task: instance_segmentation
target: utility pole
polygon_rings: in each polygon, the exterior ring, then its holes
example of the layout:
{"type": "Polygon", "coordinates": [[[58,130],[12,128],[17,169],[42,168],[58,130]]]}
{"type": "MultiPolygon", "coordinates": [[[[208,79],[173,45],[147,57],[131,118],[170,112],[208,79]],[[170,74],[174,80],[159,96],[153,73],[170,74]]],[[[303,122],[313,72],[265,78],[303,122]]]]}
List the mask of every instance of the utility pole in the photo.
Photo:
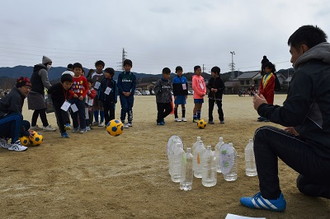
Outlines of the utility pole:
{"type": "Polygon", "coordinates": [[[235,51],[230,51],[231,56],[231,60],[232,60],[230,65],[228,66],[230,66],[231,74],[231,79],[234,79],[234,75],[235,65],[233,58],[234,54],[235,56],[235,51]]]}
{"type": "Polygon", "coordinates": [[[126,59],[127,53],[123,47],[122,54],[122,60],[121,67],[124,72],[124,69],[123,64],[126,59]]]}
{"type": "Polygon", "coordinates": [[[202,66],[202,73],[204,73],[205,69],[204,63],[202,66]]]}

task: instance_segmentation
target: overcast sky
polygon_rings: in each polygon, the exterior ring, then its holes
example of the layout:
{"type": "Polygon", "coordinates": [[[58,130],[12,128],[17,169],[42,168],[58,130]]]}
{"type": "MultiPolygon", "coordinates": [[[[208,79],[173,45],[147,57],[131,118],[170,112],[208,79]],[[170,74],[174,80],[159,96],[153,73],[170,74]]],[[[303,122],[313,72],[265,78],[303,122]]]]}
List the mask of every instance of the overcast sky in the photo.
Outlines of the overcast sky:
{"type": "Polygon", "coordinates": [[[278,69],[291,67],[289,49],[287,45],[287,39],[296,29],[305,24],[317,25],[330,36],[330,0],[280,0],[276,1],[254,0],[102,0],[58,0],[54,1],[36,0],[1,0],[0,17],[1,36],[0,41],[0,67],[9,67],[20,65],[32,66],[41,62],[42,55],[46,55],[53,59],[53,66],[65,66],[69,63],[80,61],[85,68],[93,68],[95,61],[100,59],[104,61],[107,67],[119,69],[123,47],[127,52],[127,57],[133,61],[133,71],[149,73],[160,73],[163,67],[169,67],[173,72],[177,65],[181,65],[186,73],[193,70],[194,65],[204,65],[207,73],[215,65],[219,66],[223,73],[230,71],[229,65],[232,57],[230,51],[235,51],[234,60],[236,70],[246,71],[259,69],[261,59],[263,55],[267,55],[270,60],[275,63],[278,69]]]}

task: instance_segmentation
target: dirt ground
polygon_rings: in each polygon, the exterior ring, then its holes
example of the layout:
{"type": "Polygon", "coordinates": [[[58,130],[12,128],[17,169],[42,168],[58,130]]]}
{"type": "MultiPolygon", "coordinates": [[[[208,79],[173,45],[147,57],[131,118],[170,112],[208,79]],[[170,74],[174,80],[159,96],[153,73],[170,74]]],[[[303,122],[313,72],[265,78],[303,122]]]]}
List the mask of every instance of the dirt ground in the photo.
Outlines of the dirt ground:
{"type": "MultiPolygon", "coordinates": [[[[256,122],[257,114],[253,109],[250,97],[224,96],[223,105],[225,116],[225,124],[219,124],[209,125],[203,130],[198,129],[192,122],[192,96],[189,97],[187,107],[188,123],[175,123],[172,114],[167,118],[165,127],[156,126],[156,109],[154,96],[136,96],[134,110],[134,127],[124,131],[123,135],[116,137],[109,136],[103,128],[96,127],[92,131],[85,134],[78,134],[70,133],[71,139],[63,139],[59,137],[59,132],[44,133],[44,143],[37,147],[31,147],[25,152],[12,152],[0,148],[0,201],[1,205],[0,218],[224,218],[229,213],[247,216],[273,218],[330,218],[330,200],[319,198],[311,198],[300,194],[294,184],[298,174],[279,161],[279,174],[282,190],[287,201],[287,210],[283,213],[275,213],[262,210],[251,210],[240,205],[239,200],[241,196],[252,195],[258,191],[258,177],[248,177],[244,175],[244,147],[253,136],[255,129],[263,125],[271,125],[271,123],[260,123],[256,122]],[[168,165],[165,149],[168,138],[174,134],[179,135],[183,140],[185,147],[190,147],[195,141],[197,136],[201,136],[205,144],[215,146],[220,135],[224,137],[225,142],[233,142],[238,152],[238,180],[234,182],[226,182],[219,173],[217,186],[210,188],[203,187],[200,179],[194,179],[192,190],[187,192],[181,191],[178,184],[171,182],[168,172],[168,165]]],[[[283,102],[285,95],[276,95],[275,102],[279,104],[283,102]]],[[[51,125],[56,126],[54,114],[50,113],[48,117],[51,125]]],[[[24,108],[24,115],[26,119],[30,120],[32,112],[24,108]]],[[[205,104],[202,112],[203,118],[207,119],[207,104],[205,104]]],[[[119,103],[116,112],[116,117],[120,116],[119,103]]]]}

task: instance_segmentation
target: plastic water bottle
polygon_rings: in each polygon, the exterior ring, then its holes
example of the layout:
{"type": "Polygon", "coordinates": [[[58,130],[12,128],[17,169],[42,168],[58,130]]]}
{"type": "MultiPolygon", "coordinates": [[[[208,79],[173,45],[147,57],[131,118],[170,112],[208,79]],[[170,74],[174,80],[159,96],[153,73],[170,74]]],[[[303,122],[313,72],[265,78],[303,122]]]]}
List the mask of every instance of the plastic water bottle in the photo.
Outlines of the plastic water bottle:
{"type": "Polygon", "coordinates": [[[180,185],[180,189],[186,191],[188,191],[192,189],[193,177],[193,171],[192,167],[193,163],[193,156],[191,152],[191,148],[187,148],[187,149],[186,153],[183,153],[181,162],[181,172],[180,185]]]}
{"type": "Polygon", "coordinates": [[[182,149],[183,147],[183,146],[181,138],[178,136],[174,135],[170,137],[167,144],[167,151],[166,151],[168,159],[169,167],[169,174],[172,175],[172,159],[174,151],[173,150],[176,143],[181,143],[182,149]]]}
{"type": "Polygon", "coordinates": [[[198,143],[201,141],[202,141],[200,136],[197,136],[196,138],[196,142],[193,144],[192,149],[192,154],[194,154],[194,152],[198,143]]]}
{"type": "Polygon", "coordinates": [[[197,178],[202,178],[202,157],[204,150],[205,152],[205,147],[202,141],[203,140],[201,140],[197,142],[195,149],[193,153],[193,168],[194,176],[197,178]]]}
{"type": "Polygon", "coordinates": [[[254,152],[253,144],[253,140],[251,139],[249,139],[249,143],[246,145],[245,150],[245,163],[246,167],[245,172],[247,176],[257,176],[257,172],[256,168],[254,152]]]}
{"type": "Polygon", "coordinates": [[[224,179],[227,181],[235,181],[237,178],[237,163],[236,165],[237,159],[237,153],[232,143],[228,143],[230,144],[223,144],[220,149],[220,154],[221,170],[224,176],[224,179]]]}
{"type": "Polygon", "coordinates": [[[203,154],[202,165],[203,163],[202,174],[202,185],[206,187],[211,187],[216,185],[217,181],[216,166],[214,153],[211,149],[211,146],[207,146],[207,147],[204,153],[203,154]]]}
{"type": "Polygon", "coordinates": [[[219,137],[219,142],[216,144],[215,149],[216,166],[216,171],[219,173],[221,173],[220,162],[220,147],[224,144],[223,137],[219,137]]]}
{"type": "Polygon", "coordinates": [[[174,182],[180,182],[181,174],[181,163],[182,155],[184,152],[182,143],[178,142],[174,144],[173,153],[171,161],[171,180],[174,182]]]}

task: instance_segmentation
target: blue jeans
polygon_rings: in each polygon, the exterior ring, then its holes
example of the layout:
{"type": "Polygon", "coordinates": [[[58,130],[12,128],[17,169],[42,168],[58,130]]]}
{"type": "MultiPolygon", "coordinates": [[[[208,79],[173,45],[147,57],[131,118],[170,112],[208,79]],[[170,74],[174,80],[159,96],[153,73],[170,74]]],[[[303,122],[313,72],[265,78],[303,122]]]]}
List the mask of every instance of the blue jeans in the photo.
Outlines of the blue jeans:
{"type": "Polygon", "coordinates": [[[19,138],[20,137],[25,134],[30,127],[30,123],[28,121],[24,120],[22,115],[18,113],[14,113],[5,116],[0,119],[0,136],[4,138],[11,138],[12,143],[16,142],[19,138]]]}
{"type": "Polygon", "coordinates": [[[126,117],[126,114],[128,114],[128,122],[131,123],[133,119],[133,114],[132,110],[134,102],[134,95],[132,95],[128,96],[128,97],[121,94],[120,96],[121,108],[121,116],[120,118],[122,122],[124,122],[126,117]]]}
{"type": "Polygon", "coordinates": [[[85,105],[84,100],[79,100],[78,98],[74,98],[69,101],[69,102],[76,105],[78,109],[79,110],[75,112],[71,112],[71,116],[73,121],[73,128],[77,129],[80,125],[80,129],[84,129],[86,128],[85,111],[85,105]]]}

